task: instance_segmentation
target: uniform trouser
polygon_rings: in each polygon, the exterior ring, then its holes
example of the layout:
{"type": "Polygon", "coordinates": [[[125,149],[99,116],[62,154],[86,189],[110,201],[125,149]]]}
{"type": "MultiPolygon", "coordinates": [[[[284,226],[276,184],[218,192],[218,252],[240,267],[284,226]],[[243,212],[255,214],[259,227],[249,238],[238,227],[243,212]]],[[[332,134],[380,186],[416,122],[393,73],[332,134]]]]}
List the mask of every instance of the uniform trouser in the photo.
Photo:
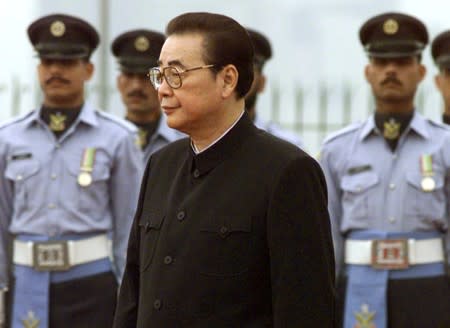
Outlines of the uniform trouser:
{"type": "Polygon", "coordinates": [[[58,283],[52,283],[50,286],[50,311],[49,316],[50,328],[81,328],[108,328],[112,327],[114,313],[116,304],[117,294],[117,280],[112,272],[106,272],[74,280],[58,283]]]}
{"type": "MultiPolygon", "coordinates": [[[[407,279],[388,280],[387,297],[387,304],[388,328],[450,328],[450,276],[441,276],[440,277],[407,279]]],[[[343,317],[345,301],[346,278],[339,278],[337,288],[338,300],[337,305],[338,327],[343,327],[343,317]]]]}

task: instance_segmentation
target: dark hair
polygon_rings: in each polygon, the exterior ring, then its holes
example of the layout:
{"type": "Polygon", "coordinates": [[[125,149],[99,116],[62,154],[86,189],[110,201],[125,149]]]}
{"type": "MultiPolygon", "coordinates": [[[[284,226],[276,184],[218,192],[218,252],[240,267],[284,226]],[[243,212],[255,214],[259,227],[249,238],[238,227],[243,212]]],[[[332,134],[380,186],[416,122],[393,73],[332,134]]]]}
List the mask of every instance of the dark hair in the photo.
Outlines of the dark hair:
{"type": "Polygon", "coordinates": [[[264,65],[272,56],[272,48],[270,42],[267,37],[260,32],[247,27],[247,31],[248,33],[254,49],[254,62],[259,72],[262,72],[264,65]]]}
{"type": "Polygon", "coordinates": [[[195,12],[180,15],[171,20],[167,26],[166,31],[167,36],[174,34],[197,33],[201,34],[204,38],[204,45],[205,51],[203,57],[205,64],[215,64],[213,71],[218,72],[226,65],[231,64],[235,66],[239,74],[238,82],[236,88],[238,98],[243,98],[250,88],[253,80],[253,48],[247,31],[237,22],[231,18],[223,15],[203,12],[195,12]]]}

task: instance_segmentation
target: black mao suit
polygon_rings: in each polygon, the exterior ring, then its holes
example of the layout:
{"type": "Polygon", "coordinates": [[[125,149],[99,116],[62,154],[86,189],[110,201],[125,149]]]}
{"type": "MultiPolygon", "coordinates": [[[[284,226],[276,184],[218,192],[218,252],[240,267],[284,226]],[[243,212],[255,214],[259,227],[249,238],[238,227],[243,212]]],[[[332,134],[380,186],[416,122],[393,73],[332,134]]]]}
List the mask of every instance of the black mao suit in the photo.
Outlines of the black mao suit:
{"type": "Polygon", "coordinates": [[[188,139],[174,142],[152,156],[146,169],[137,212],[130,236],[125,274],[122,283],[114,327],[209,327],[331,327],[334,315],[334,262],[327,205],[326,185],[322,172],[316,161],[294,146],[256,128],[245,113],[234,127],[218,142],[200,154],[194,155],[188,139]]]}

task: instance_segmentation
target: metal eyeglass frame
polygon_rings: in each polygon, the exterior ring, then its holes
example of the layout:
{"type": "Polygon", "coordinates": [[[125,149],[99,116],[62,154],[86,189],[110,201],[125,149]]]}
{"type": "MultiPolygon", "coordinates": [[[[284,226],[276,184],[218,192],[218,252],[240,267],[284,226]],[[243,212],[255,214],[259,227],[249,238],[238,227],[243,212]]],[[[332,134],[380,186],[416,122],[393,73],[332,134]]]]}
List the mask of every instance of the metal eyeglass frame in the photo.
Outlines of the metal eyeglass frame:
{"type": "Polygon", "coordinates": [[[173,89],[177,89],[181,88],[182,84],[182,74],[186,73],[190,71],[198,70],[202,69],[211,68],[215,66],[214,64],[209,64],[207,65],[199,66],[191,68],[186,69],[181,71],[177,68],[173,66],[169,66],[162,68],[162,70],[158,67],[154,67],[150,69],[147,75],[151,83],[156,90],[161,86],[163,77],[168,85],[173,89]],[[167,78],[166,73],[167,70],[171,70],[173,76],[177,77],[179,81],[179,85],[177,84],[173,85],[173,80],[172,82],[167,78]]]}

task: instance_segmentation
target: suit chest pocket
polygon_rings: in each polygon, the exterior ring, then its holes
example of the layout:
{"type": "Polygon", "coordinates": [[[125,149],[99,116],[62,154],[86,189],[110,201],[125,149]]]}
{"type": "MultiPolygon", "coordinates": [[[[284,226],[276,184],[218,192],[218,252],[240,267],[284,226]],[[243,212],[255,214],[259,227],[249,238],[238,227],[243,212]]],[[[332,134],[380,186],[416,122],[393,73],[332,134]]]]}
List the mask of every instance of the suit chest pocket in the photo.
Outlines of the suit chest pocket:
{"type": "Polygon", "coordinates": [[[248,271],[250,258],[251,228],[252,221],[250,216],[227,216],[208,221],[203,222],[200,227],[198,244],[201,249],[199,251],[199,269],[201,274],[219,277],[227,277],[239,275],[248,271]]]}
{"type": "Polygon", "coordinates": [[[147,271],[152,261],[159,238],[162,225],[164,219],[164,215],[160,215],[154,214],[147,217],[142,217],[139,223],[140,237],[140,268],[141,272],[147,271]]]}

